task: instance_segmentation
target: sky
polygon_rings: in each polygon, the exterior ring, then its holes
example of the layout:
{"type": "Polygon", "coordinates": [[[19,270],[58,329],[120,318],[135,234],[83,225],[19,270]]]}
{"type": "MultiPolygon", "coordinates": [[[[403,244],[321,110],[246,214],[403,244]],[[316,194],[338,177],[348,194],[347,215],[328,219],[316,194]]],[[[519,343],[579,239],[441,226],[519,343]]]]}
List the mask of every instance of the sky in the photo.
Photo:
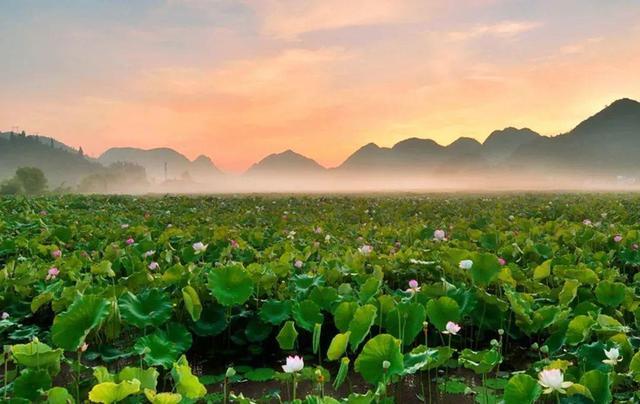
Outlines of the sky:
{"type": "Polygon", "coordinates": [[[565,132],[616,99],[624,97],[640,99],[640,2],[634,0],[203,0],[1,0],[0,5],[0,131],[14,128],[53,137],[96,157],[110,147],[129,146],[145,148],[171,147],[192,159],[205,153],[218,167],[237,173],[269,154],[292,149],[330,167],[338,165],[356,150],[370,141],[386,147],[408,137],[430,138],[445,146],[463,135],[483,141],[493,130],[509,126],[528,127],[548,136],[565,132]]]}

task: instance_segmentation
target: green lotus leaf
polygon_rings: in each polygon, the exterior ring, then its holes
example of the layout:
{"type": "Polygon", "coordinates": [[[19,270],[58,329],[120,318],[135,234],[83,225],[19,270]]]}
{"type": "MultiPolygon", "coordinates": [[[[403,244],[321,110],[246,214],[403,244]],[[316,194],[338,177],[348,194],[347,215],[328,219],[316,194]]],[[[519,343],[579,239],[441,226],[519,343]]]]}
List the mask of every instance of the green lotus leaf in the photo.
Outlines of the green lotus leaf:
{"type": "Polygon", "coordinates": [[[43,368],[49,370],[52,375],[57,374],[60,369],[60,363],[63,353],[62,349],[54,349],[36,339],[31,342],[26,344],[16,344],[11,347],[11,352],[16,362],[20,365],[30,368],[43,368]]]}
{"type": "Polygon", "coordinates": [[[109,314],[109,309],[111,306],[107,300],[98,296],[92,295],[83,295],[75,299],[65,312],[59,314],[55,317],[51,328],[52,340],[58,346],[68,351],[76,351],[84,342],[88,334],[99,327],[109,314]]]}
{"type": "Polygon", "coordinates": [[[230,265],[225,267],[215,268],[208,274],[208,284],[212,294],[220,304],[227,307],[232,306],[241,305],[245,303],[253,293],[253,282],[252,280],[241,265],[230,265]]]}
{"type": "Polygon", "coordinates": [[[244,377],[250,381],[257,382],[264,382],[272,380],[275,374],[275,370],[268,368],[256,368],[258,369],[253,369],[245,373],[244,377]]]}
{"type": "Polygon", "coordinates": [[[580,379],[580,384],[585,386],[588,389],[592,396],[595,404],[607,404],[612,402],[611,381],[608,373],[607,373],[594,369],[583,374],[580,379]]]}
{"type": "Polygon", "coordinates": [[[157,393],[153,390],[149,389],[144,389],[144,393],[149,402],[153,404],[176,404],[181,402],[182,398],[181,394],[173,393],[157,393]]]}
{"type": "Polygon", "coordinates": [[[640,351],[638,351],[638,352],[634,354],[629,365],[629,370],[635,381],[640,381],[640,351]]]}
{"type": "Polygon", "coordinates": [[[202,337],[207,336],[214,336],[220,334],[226,329],[228,321],[224,307],[214,303],[210,303],[204,308],[200,318],[198,321],[192,324],[192,328],[195,334],[202,337]]]}
{"type": "Polygon", "coordinates": [[[576,345],[586,340],[590,335],[593,327],[597,322],[590,317],[585,315],[580,315],[575,317],[570,321],[567,329],[566,338],[566,342],[571,345],[576,345]]]}
{"type": "Polygon", "coordinates": [[[445,330],[447,322],[451,321],[456,323],[460,321],[460,308],[457,302],[451,298],[446,296],[443,296],[437,299],[433,299],[428,302],[426,306],[426,313],[430,322],[441,331],[445,330]]]}
{"type": "Polygon", "coordinates": [[[404,345],[408,345],[412,343],[417,335],[423,330],[423,325],[426,318],[426,311],[423,305],[416,303],[400,303],[386,316],[385,327],[388,333],[397,338],[402,338],[404,345]]]}
{"type": "Polygon", "coordinates": [[[310,299],[320,306],[323,310],[330,311],[339,299],[338,291],[332,287],[321,286],[315,288],[311,291],[309,295],[309,299],[310,299]]]}
{"type": "Polygon", "coordinates": [[[155,390],[157,385],[157,380],[159,375],[158,371],[154,368],[150,368],[144,369],[137,367],[133,367],[127,366],[120,371],[117,376],[117,382],[139,380],[141,389],[148,389],[155,390]]]}
{"type": "Polygon", "coordinates": [[[259,314],[261,319],[266,322],[274,325],[278,325],[289,318],[291,314],[291,310],[292,306],[291,301],[287,300],[283,301],[279,300],[267,300],[260,308],[259,314]]]}
{"type": "Polygon", "coordinates": [[[357,308],[349,325],[348,330],[351,334],[349,340],[352,351],[355,351],[369,333],[369,332],[377,317],[377,308],[371,304],[367,304],[357,308]]]}
{"type": "Polygon", "coordinates": [[[15,397],[20,398],[27,399],[33,402],[38,402],[46,390],[52,387],[52,379],[48,372],[44,369],[31,369],[31,368],[23,371],[13,382],[13,393],[15,397]]]}
{"type": "Polygon", "coordinates": [[[551,272],[551,260],[550,259],[545,261],[541,264],[536,267],[533,272],[533,279],[537,281],[540,281],[550,276],[551,272]]]}
{"type": "Polygon", "coordinates": [[[613,282],[606,280],[599,283],[595,290],[595,294],[598,302],[606,306],[612,307],[616,307],[620,305],[624,300],[625,296],[626,288],[624,284],[619,282],[613,282]]]}
{"type": "Polygon", "coordinates": [[[368,303],[370,299],[371,299],[379,292],[381,285],[381,280],[375,277],[369,277],[365,282],[360,288],[359,295],[359,299],[361,303],[368,303]]]}
{"type": "Polygon", "coordinates": [[[180,323],[173,322],[169,323],[164,334],[167,340],[176,347],[179,352],[185,352],[191,347],[192,343],[192,336],[190,332],[180,323]]]}
{"type": "Polygon", "coordinates": [[[350,330],[345,333],[340,333],[334,336],[330,344],[327,352],[327,356],[328,360],[332,361],[340,359],[346,351],[349,340],[351,334],[350,330]]]}
{"type": "Polygon", "coordinates": [[[464,367],[472,370],[477,374],[485,374],[491,371],[496,366],[502,362],[502,356],[498,350],[494,348],[481,351],[474,351],[467,348],[460,353],[459,361],[464,367]]]}
{"type": "Polygon", "coordinates": [[[401,374],[403,370],[403,356],[400,350],[400,346],[401,342],[389,334],[380,334],[367,341],[355,362],[355,369],[369,383],[375,385],[382,381],[384,377],[392,377],[390,376],[401,374]],[[384,370],[383,363],[388,362],[388,368],[384,370]]]}
{"type": "Polygon", "coordinates": [[[504,397],[503,397],[505,404],[534,404],[538,399],[542,393],[542,389],[537,380],[526,374],[519,374],[510,378],[504,389],[504,397]]]}
{"type": "Polygon", "coordinates": [[[479,253],[474,255],[473,264],[470,271],[473,282],[477,285],[485,286],[491,283],[497,276],[500,271],[500,265],[496,256],[489,253],[479,253]]]}
{"type": "Polygon", "coordinates": [[[286,350],[293,350],[295,342],[298,336],[298,333],[296,329],[293,321],[287,321],[281,329],[276,337],[276,339],[281,349],[286,350]]]}
{"type": "Polygon", "coordinates": [[[95,275],[99,275],[109,277],[113,277],[116,275],[112,268],[112,264],[110,261],[104,260],[106,261],[102,261],[99,263],[91,266],[91,273],[95,275]]]}
{"type": "MultiPolygon", "coordinates": [[[[405,375],[414,374],[424,369],[431,368],[430,366],[439,361],[439,356],[440,352],[438,349],[428,348],[424,345],[420,345],[404,355],[403,363],[404,369],[402,374],[405,375]]],[[[450,355],[445,359],[448,360],[450,355]]]]}
{"type": "Polygon", "coordinates": [[[165,369],[170,368],[174,361],[177,359],[181,352],[179,348],[173,344],[164,331],[160,330],[155,333],[143,337],[138,339],[134,346],[134,349],[137,354],[143,356],[145,363],[150,366],[163,366],[165,369]]]}
{"type": "Polygon", "coordinates": [[[341,302],[335,309],[333,313],[334,321],[336,327],[339,331],[344,333],[348,330],[349,326],[355,312],[359,306],[357,302],[341,302]]]}
{"type": "Polygon", "coordinates": [[[152,327],[157,327],[168,321],[171,316],[172,308],[172,304],[169,296],[159,289],[145,289],[142,293],[136,294],[128,292],[119,299],[119,306],[122,319],[127,323],[139,328],[152,327]]]}
{"type": "Polygon", "coordinates": [[[75,402],[73,396],[69,393],[67,389],[62,387],[53,387],[47,391],[47,404],[71,404],[75,402]]]}
{"type": "Polygon", "coordinates": [[[94,402],[108,404],[115,403],[124,399],[131,395],[140,392],[140,381],[136,379],[131,381],[127,380],[119,383],[107,382],[100,383],[92,387],[89,393],[89,401],[94,402]]]}
{"type": "Polygon", "coordinates": [[[322,324],[324,320],[324,317],[321,311],[321,307],[311,300],[307,299],[299,303],[295,303],[293,307],[293,316],[297,325],[306,330],[311,332],[316,324],[322,324]]]}
{"type": "Polygon", "coordinates": [[[183,288],[182,291],[183,298],[186,310],[190,315],[193,321],[199,321],[202,311],[202,305],[197,292],[192,286],[188,285],[183,288]]]}
{"type": "Polygon", "coordinates": [[[270,335],[273,328],[271,325],[265,323],[257,317],[253,317],[247,324],[245,331],[245,335],[248,341],[254,343],[264,341],[270,335]]]}
{"type": "Polygon", "coordinates": [[[207,392],[205,387],[192,372],[186,357],[183,354],[177,362],[175,362],[171,371],[177,393],[189,399],[196,400],[205,396],[207,392]]]}
{"type": "Polygon", "coordinates": [[[577,295],[577,291],[579,286],[580,286],[580,282],[576,280],[572,279],[566,280],[564,285],[558,296],[559,302],[562,305],[566,306],[570,304],[574,300],[577,295]]]}
{"type": "Polygon", "coordinates": [[[602,342],[598,341],[590,344],[583,343],[576,351],[576,355],[580,368],[586,371],[596,369],[607,373],[610,369],[609,366],[602,362],[606,357],[604,353],[606,347],[602,342]]]}

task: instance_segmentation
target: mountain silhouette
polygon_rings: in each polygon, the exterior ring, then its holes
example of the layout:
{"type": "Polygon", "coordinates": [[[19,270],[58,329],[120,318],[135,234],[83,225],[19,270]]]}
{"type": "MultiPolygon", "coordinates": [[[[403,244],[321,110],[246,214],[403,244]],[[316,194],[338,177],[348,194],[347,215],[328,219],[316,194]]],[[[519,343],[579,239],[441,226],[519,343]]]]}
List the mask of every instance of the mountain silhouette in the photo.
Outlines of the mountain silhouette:
{"type": "Polygon", "coordinates": [[[148,150],[128,147],[109,148],[97,160],[104,165],[109,165],[118,162],[124,162],[133,163],[144,167],[150,180],[156,182],[161,182],[166,180],[170,180],[190,178],[200,181],[204,181],[213,177],[221,174],[217,168],[209,158],[205,156],[200,156],[192,162],[186,157],[180,153],[170,148],[157,148],[148,150]],[[165,176],[165,164],[166,166],[166,179],[165,176]]]}
{"type": "Polygon", "coordinates": [[[298,176],[304,174],[305,175],[323,173],[326,169],[314,160],[304,156],[289,149],[283,152],[271,154],[252,166],[246,171],[245,175],[288,174],[298,176]]]}
{"type": "Polygon", "coordinates": [[[164,182],[166,165],[166,179],[173,183],[191,184],[193,180],[211,185],[232,183],[242,177],[255,177],[254,184],[260,184],[259,179],[269,175],[280,178],[296,177],[301,185],[307,177],[321,178],[329,182],[339,178],[370,178],[372,173],[381,176],[389,173],[394,180],[412,175],[428,178],[445,177],[449,174],[492,175],[507,173],[512,176],[527,175],[543,178],[555,175],[568,174],[640,177],[640,102],[626,98],[616,101],[580,123],[570,131],[556,136],[543,136],[528,128],[509,127],[494,131],[481,143],[471,137],[462,137],[444,147],[433,140],[413,137],[400,141],[391,147],[381,147],[374,143],[365,144],[334,169],[326,169],[314,160],[290,150],[269,155],[253,165],[241,177],[225,176],[207,156],[200,156],[192,161],[171,148],[159,148],[147,150],[129,147],[118,147],[107,150],[96,160],[52,138],[7,132],[0,134],[0,181],[11,177],[18,167],[28,166],[39,167],[44,171],[52,186],[63,183],[70,185],[76,184],[85,176],[98,172],[111,164],[121,162],[132,163],[143,167],[152,183],[164,182]]]}

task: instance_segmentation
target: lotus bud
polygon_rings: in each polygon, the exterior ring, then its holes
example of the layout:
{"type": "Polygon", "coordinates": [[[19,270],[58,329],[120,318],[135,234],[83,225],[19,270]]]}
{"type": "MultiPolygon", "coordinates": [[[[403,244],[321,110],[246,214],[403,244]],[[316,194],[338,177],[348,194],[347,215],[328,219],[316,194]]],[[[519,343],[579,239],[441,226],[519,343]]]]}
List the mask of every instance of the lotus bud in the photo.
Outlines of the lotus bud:
{"type": "Polygon", "coordinates": [[[539,348],[539,344],[537,342],[533,342],[535,343],[531,344],[531,349],[535,351],[537,351],[539,348]]]}
{"type": "Polygon", "coordinates": [[[392,364],[388,361],[386,360],[382,362],[382,366],[385,371],[389,369],[391,365],[392,364]]]}
{"type": "Polygon", "coordinates": [[[236,372],[234,368],[233,367],[229,367],[226,372],[225,376],[226,378],[230,378],[236,375],[236,372]]]}
{"type": "Polygon", "coordinates": [[[540,347],[540,352],[545,353],[543,354],[548,354],[549,352],[549,347],[546,345],[542,345],[544,346],[540,347]]]}
{"type": "Polygon", "coordinates": [[[505,335],[504,334],[504,329],[500,328],[502,329],[498,329],[498,334],[501,336],[505,335]]]}

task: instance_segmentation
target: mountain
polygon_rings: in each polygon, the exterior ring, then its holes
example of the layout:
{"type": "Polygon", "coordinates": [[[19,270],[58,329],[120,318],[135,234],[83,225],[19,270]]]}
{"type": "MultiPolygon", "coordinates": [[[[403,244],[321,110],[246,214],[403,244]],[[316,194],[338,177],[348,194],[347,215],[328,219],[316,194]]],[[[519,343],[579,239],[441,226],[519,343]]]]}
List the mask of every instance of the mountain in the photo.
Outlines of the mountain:
{"type": "Polygon", "coordinates": [[[79,183],[81,179],[90,174],[98,172],[103,169],[102,165],[86,157],[68,146],[56,141],[51,142],[51,138],[8,132],[0,134],[0,181],[12,177],[18,167],[38,167],[46,174],[50,189],[63,185],[70,186],[79,183]]]}
{"type": "Polygon", "coordinates": [[[326,169],[314,160],[297,153],[289,149],[283,152],[269,155],[250,167],[245,174],[250,176],[263,175],[291,175],[295,176],[320,174],[326,172],[326,169]]]}
{"type": "Polygon", "coordinates": [[[158,148],[147,150],[129,147],[119,147],[117,148],[110,148],[98,157],[98,161],[104,165],[109,165],[118,162],[127,162],[136,164],[144,167],[150,180],[154,182],[161,182],[166,180],[170,180],[190,178],[200,181],[205,181],[221,174],[221,173],[209,158],[205,156],[200,156],[193,162],[175,150],[168,148],[158,148]]]}
{"type": "Polygon", "coordinates": [[[489,162],[496,163],[502,162],[508,159],[514,151],[521,147],[529,144],[541,138],[541,135],[528,128],[519,129],[512,127],[508,127],[504,129],[493,131],[482,144],[482,154],[489,162]]]}
{"type": "Polygon", "coordinates": [[[511,165],[533,169],[550,168],[580,172],[597,172],[622,175],[640,175],[640,165],[637,158],[640,153],[640,103],[630,99],[621,99],[614,102],[599,112],[580,123],[575,128],[568,132],[554,137],[541,137],[533,142],[519,147],[513,154],[510,160],[511,165]]]}

